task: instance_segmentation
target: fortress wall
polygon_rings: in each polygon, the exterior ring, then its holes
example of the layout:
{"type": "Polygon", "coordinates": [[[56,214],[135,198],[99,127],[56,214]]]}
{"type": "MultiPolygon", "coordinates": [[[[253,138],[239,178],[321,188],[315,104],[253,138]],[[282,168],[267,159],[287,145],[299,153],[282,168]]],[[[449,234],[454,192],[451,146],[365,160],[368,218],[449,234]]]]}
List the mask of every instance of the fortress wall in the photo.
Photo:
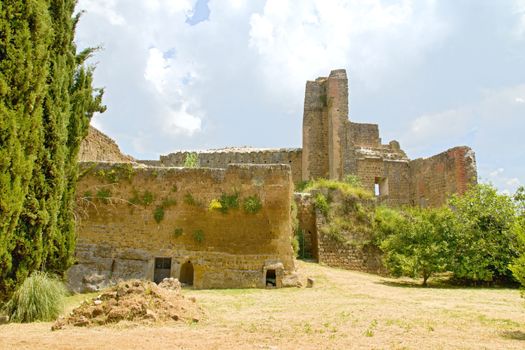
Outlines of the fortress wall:
{"type": "Polygon", "coordinates": [[[326,78],[320,78],[315,81],[308,81],[306,85],[304,106],[303,125],[302,170],[302,180],[308,180],[316,178],[329,178],[328,142],[329,134],[329,126],[327,109],[326,78]]]}
{"type": "Polygon", "coordinates": [[[469,185],[477,183],[477,175],[475,157],[474,152],[468,147],[456,147],[429,158],[410,161],[409,165],[410,177],[410,199],[412,205],[429,206],[438,206],[444,204],[450,195],[454,193],[462,194],[468,189],[469,185]]]}
{"type": "MultiPolygon", "coordinates": [[[[301,181],[302,157],[302,149],[252,149],[238,150],[234,149],[230,150],[226,150],[208,151],[201,151],[197,152],[200,167],[217,168],[226,168],[231,164],[285,164],[291,166],[292,178],[292,182],[297,183],[301,181]]],[[[174,167],[183,167],[187,156],[190,152],[177,152],[164,156],[160,156],[160,161],[139,161],[147,165],[174,167]]]]}
{"type": "Polygon", "coordinates": [[[352,141],[353,145],[356,147],[365,147],[376,148],[381,146],[381,140],[379,136],[379,128],[377,124],[373,124],[357,123],[350,122],[348,128],[348,136],[352,141]]]}
{"type": "Polygon", "coordinates": [[[291,171],[289,165],[231,165],[227,169],[150,167],[144,168],[118,165],[82,163],[84,175],[80,180],[77,191],[79,207],[78,241],[76,255],[78,262],[69,272],[71,284],[80,290],[93,279],[101,279],[106,283],[123,278],[153,278],[155,257],[166,257],[172,259],[170,276],[179,277],[181,265],[190,260],[194,267],[194,287],[199,288],[222,288],[265,287],[264,270],[269,266],[276,266],[279,283],[285,284],[286,276],[294,271],[290,207],[292,195],[291,171]],[[238,194],[239,209],[229,209],[226,214],[209,208],[210,202],[224,194],[231,195],[238,194]],[[249,196],[255,196],[260,199],[261,209],[255,213],[247,212],[242,206],[249,196]]]}
{"type": "Polygon", "coordinates": [[[130,156],[122,154],[117,144],[109,137],[98,130],[90,126],[86,138],[81,142],[79,153],[79,161],[88,162],[88,161],[101,162],[132,162],[135,160],[130,156]]]}

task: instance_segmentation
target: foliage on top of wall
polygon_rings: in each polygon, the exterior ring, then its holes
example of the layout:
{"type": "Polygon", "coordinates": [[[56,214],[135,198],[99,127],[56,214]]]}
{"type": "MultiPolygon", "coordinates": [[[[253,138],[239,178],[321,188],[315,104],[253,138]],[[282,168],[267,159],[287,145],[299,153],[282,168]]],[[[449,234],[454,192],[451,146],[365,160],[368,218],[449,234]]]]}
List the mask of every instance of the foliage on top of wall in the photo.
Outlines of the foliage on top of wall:
{"type": "Polygon", "coordinates": [[[330,207],[326,197],[321,193],[317,193],[315,197],[315,203],[314,201],[315,206],[325,217],[328,216],[329,210],[330,207]]]}
{"type": "Polygon", "coordinates": [[[188,153],[186,156],[184,163],[184,167],[191,168],[195,168],[199,166],[199,158],[197,153],[188,153]]]}
{"type": "Polygon", "coordinates": [[[356,197],[360,199],[371,199],[375,196],[370,192],[349,182],[343,182],[334,180],[324,179],[316,179],[318,180],[312,181],[305,186],[304,191],[309,192],[320,189],[334,190],[338,190],[342,193],[347,196],[352,196],[356,197]]]}
{"type": "Polygon", "coordinates": [[[135,172],[132,164],[128,163],[122,164],[116,164],[112,166],[108,169],[101,169],[96,172],[96,175],[104,180],[105,182],[113,184],[113,183],[117,183],[121,180],[131,181],[135,172]]]}
{"type": "Polygon", "coordinates": [[[260,199],[257,195],[253,195],[248,197],[243,200],[243,208],[246,213],[254,214],[260,211],[262,207],[262,204],[260,199]]]}

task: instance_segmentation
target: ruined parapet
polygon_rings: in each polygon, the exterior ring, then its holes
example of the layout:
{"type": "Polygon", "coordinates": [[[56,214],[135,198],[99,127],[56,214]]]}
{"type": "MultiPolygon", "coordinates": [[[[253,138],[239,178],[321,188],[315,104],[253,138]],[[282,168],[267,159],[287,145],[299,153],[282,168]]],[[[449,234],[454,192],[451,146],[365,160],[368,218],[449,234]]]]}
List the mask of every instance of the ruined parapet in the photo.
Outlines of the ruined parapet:
{"type": "Polygon", "coordinates": [[[444,152],[426,159],[420,158],[409,162],[410,178],[410,199],[412,205],[427,206],[439,206],[445,203],[451,194],[462,194],[472,185],[477,183],[477,175],[475,153],[468,147],[463,146],[450,149],[444,152]]]}
{"type": "Polygon", "coordinates": [[[290,284],[295,269],[292,245],[291,218],[290,212],[292,193],[291,171],[289,165],[232,165],[225,169],[197,168],[142,167],[130,165],[86,163],[81,165],[84,174],[78,184],[78,235],[76,255],[77,262],[68,273],[70,283],[75,290],[92,290],[119,280],[132,278],[160,280],[164,277],[174,277],[197,288],[235,288],[266,287],[268,280],[276,286],[290,284]]]}
{"type": "Polygon", "coordinates": [[[161,156],[158,161],[138,161],[141,163],[152,166],[183,167],[187,156],[191,153],[196,153],[198,156],[198,166],[210,168],[225,168],[232,164],[285,164],[291,167],[293,183],[297,183],[301,181],[301,172],[302,150],[299,148],[279,148],[273,149],[242,147],[231,147],[227,148],[206,150],[194,151],[180,151],[161,156]]]}
{"type": "Polygon", "coordinates": [[[303,127],[302,179],[307,180],[318,178],[326,178],[341,179],[344,174],[344,167],[346,131],[348,120],[348,80],[345,70],[333,70],[328,78],[322,77],[312,81],[308,81],[306,85],[304,106],[303,127]]]}
{"type": "Polygon", "coordinates": [[[91,126],[89,128],[88,134],[81,144],[79,152],[79,161],[84,162],[116,162],[127,163],[135,161],[131,156],[126,155],[121,152],[117,144],[110,138],[95,128],[91,126]]]}

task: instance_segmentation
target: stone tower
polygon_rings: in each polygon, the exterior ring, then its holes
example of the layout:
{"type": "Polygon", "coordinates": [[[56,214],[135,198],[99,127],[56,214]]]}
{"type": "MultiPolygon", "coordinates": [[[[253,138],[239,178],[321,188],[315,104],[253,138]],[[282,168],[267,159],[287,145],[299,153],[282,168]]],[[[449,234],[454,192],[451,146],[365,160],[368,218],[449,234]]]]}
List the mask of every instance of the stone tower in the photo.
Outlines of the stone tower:
{"type": "Polygon", "coordinates": [[[303,122],[302,179],[307,180],[318,178],[342,179],[344,174],[343,166],[345,157],[346,132],[348,123],[348,81],[345,69],[331,71],[329,78],[323,77],[306,83],[303,122]]]}

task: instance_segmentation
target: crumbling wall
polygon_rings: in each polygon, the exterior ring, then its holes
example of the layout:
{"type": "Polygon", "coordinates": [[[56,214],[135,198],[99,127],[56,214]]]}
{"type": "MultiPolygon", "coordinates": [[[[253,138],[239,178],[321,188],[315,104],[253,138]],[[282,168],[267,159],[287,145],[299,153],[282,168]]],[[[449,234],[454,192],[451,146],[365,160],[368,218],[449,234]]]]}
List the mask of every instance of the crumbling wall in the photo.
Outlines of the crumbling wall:
{"type": "Polygon", "coordinates": [[[409,165],[410,177],[410,199],[412,205],[427,206],[439,206],[445,203],[451,194],[457,193],[460,194],[464,193],[470,185],[477,183],[477,174],[475,156],[474,152],[469,147],[464,146],[453,148],[429,158],[410,161],[409,165]]]}
{"type": "Polygon", "coordinates": [[[199,288],[221,288],[264,287],[266,283],[264,273],[268,266],[282,266],[285,276],[278,283],[284,284],[294,269],[290,212],[292,193],[290,168],[286,165],[233,165],[225,169],[189,169],[158,167],[129,167],[120,165],[84,164],[82,168],[85,172],[78,185],[79,220],[76,257],[78,262],[69,272],[70,283],[78,290],[90,285],[106,284],[121,278],[153,278],[155,257],[172,258],[171,276],[178,278],[183,264],[189,261],[194,265],[194,287],[199,288]],[[217,201],[225,195],[237,198],[238,208],[232,207],[224,212],[216,207],[217,201]],[[252,205],[252,210],[244,206],[249,198],[260,200],[260,209],[252,205]]]}
{"type": "Polygon", "coordinates": [[[302,249],[300,257],[310,259],[318,260],[318,253],[317,230],[315,206],[312,196],[308,193],[295,193],[294,197],[297,208],[298,229],[302,232],[302,237],[299,237],[300,241],[300,246],[302,249]]]}
{"type": "Polygon", "coordinates": [[[91,161],[96,162],[132,162],[135,160],[130,156],[126,155],[121,152],[117,144],[109,137],[93,127],[89,126],[88,134],[81,144],[79,152],[79,161],[83,162],[87,162],[91,161]]]}
{"type": "MultiPolygon", "coordinates": [[[[200,151],[196,152],[198,155],[199,166],[211,168],[225,168],[232,164],[285,164],[291,167],[293,183],[297,183],[301,181],[301,173],[302,149],[265,149],[243,148],[227,148],[216,150],[200,151]]],[[[180,167],[184,166],[187,155],[193,152],[184,151],[169,154],[165,156],[160,156],[160,161],[139,161],[142,163],[149,165],[173,167],[180,167]]]]}

